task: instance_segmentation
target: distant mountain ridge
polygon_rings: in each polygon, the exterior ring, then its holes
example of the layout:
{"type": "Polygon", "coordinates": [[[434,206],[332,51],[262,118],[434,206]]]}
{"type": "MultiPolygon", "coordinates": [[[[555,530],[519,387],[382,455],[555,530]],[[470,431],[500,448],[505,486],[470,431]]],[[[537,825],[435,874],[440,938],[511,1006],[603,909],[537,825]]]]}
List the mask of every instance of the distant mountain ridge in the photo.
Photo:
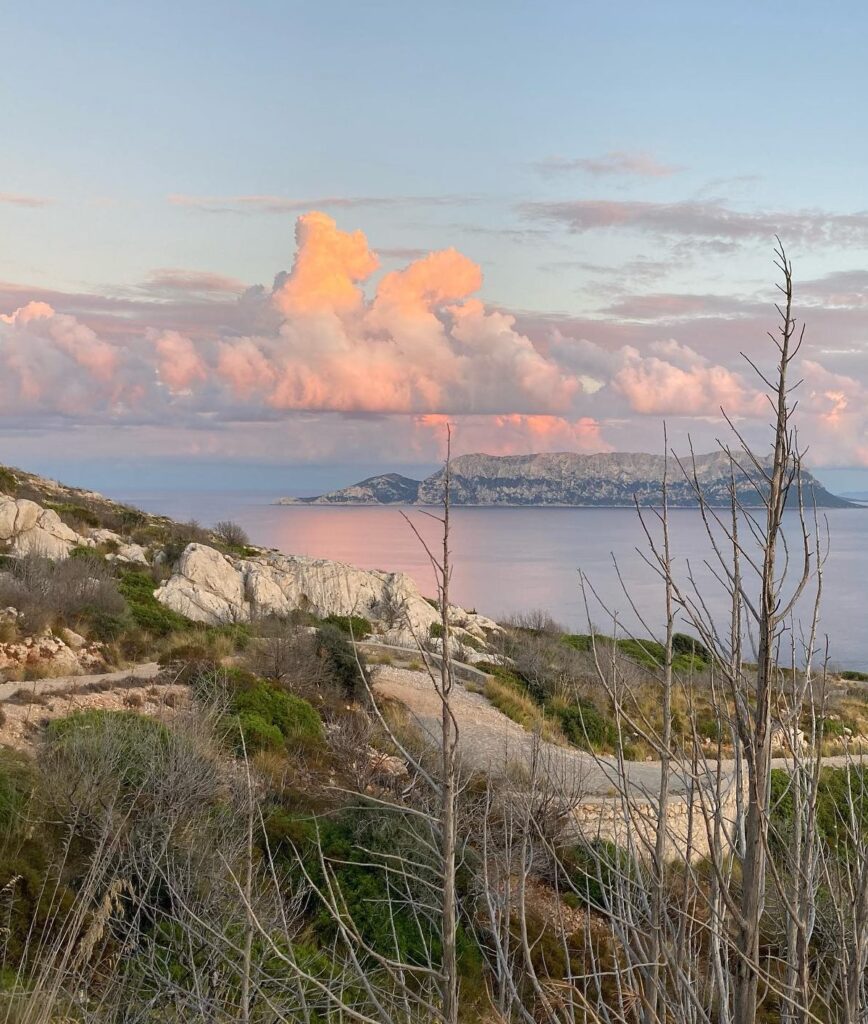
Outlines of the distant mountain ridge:
{"type": "MultiPolygon", "coordinates": [[[[693,485],[685,479],[684,468],[692,472],[689,459],[682,459],[684,470],[674,457],[637,453],[610,453],[587,455],[572,453],[550,453],[507,456],[493,456],[479,453],[460,456],[451,461],[451,499],[455,505],[516,506],[612,507],[659,504],[665,470],[668,480],[668,500],[673,507],[696,507],[697,501],[693,485]]],[[[439,471],[420,481],[395,473],[373,476],[351,486],[309,498],[282,498],[278,504],[349,505],[427,505],[442,502],[444,470],[439,471]]],[[[729,504],[730,463],[723,451],[695,456],[696,479],[708,504],[721,507],[729,504]]],[[[830,493],[810,473],[802,471],[806,502],[812,499],[822,508],[856,508],[857,504],[830,493]]],[[[742,474],[735,479],[738,496],[744,505],[754,507],[761,503],[759,475],[742,474]]]]}

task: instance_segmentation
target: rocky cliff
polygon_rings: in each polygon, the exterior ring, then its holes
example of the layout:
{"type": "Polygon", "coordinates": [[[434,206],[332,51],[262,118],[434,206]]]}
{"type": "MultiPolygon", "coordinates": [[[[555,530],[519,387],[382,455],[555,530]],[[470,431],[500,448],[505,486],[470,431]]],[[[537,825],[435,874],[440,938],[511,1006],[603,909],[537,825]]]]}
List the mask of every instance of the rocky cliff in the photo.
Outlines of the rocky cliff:
{"type": "MultiPolygon", "coordinates": [[[[660,503],[663,478],[667,474],[669,503],[675,507],[697,506],[695,483],[685,475],[694,473],[700,490],[711,506],[729,505],[730,462],[722,451],[682,460],[657,455],[629,453],[582,455],[571,453],[534,454],[517,456],[464,455],[454,459],[451,465],[451,496],[454,504],[493,506],[633,506],[636,501],[645,506],[660,503]]],[[[340,504],[438,504],[443,496],[443,470],[419,482],[393,474],[373,477],[350,487],[309,499],[283,499],[283,503],[340,504]]],[[[820,508],[855,507],[854,503],[831,494],[808,472],[802,476],[806,501],[812,498],[820,508]]],[[[761,503],[762,480],[758,473],[741,473],[735,478],[738,495],[744,505],[755,507],[761,503]]]]}

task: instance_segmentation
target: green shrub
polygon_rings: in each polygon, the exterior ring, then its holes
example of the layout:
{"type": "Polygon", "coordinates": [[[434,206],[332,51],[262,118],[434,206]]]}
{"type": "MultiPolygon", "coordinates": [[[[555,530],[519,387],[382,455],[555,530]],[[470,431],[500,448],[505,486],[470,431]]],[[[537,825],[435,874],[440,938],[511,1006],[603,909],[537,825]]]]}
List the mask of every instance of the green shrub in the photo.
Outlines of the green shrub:
{"type": "Polygon", "coordinates": [[[69,551],[69,558],[78,559],[90,560],[104,564],[104,557],[94,548],[83,545],[76,545],[69,551]]]}
{"type": "Polygon", "coordinates": [[[318,713],[310,703],[248,673],[238,670],[226,672],[227,681],[232,688],[231,707],[234,718],[233,729],[240,732],[235,741],[236,749],[240,747],[241,733],[249,749],[279,749],[284,746],[312,750],[322,746],[324,737],[322,723],[318,713]]]}
{"type": "Polygon", "coordinates": [[[321,653],[328,663],[331,677],[344,696],[350,699],[356,695],[361,682],[359,664],[365,672],[364,661],[360,653],[348,641],[345,633],[332,624],[326,623],[318,631],[318,635],[321,653]]]}
{"type": "Polygon", "coordinates": [[[244,749],[248,753],[254,753],[265,750],[274,751],[285,749],[285,739],[278,727],[268,722],[260,715],[254,712],[244,711],[234,717],[232,721],[233,732],[237,729],[238,734],[235,738],[236,749],[240,754],[244,749]]]}
{"type": "Polygon", "coordinates": [[[89,770],[81,775],[90,799],[99,802],[99,784],[136,797],[147,782],[157,778],[170,743],[170,735],[166,726],[154,719],[131,711],[112,711],[92,708],[51,721],[46,728],[46,740],[56,755],[69,760],[70,765],[81,771],[81,765],[87,764],[89,770]]]}
{"type": "Polygon", "coordinates": [[[694,658],[705,664],[709,664],[712,659],[711,654],[706,646],[698,640],[683,633],[675,633],[673,636],[673,652],[674,656],[683,655],[694,658]]]}
{"type": "Polygon", "coordinates": [[[618,887],[623,876],[630,878],[635,876],[636,872],[628,853],[609,841],[599,839],[572,847],[564,854],[563,861],[575,895],[580,902],[593,909],[605,912],[611,910],[616,904],[618,887]]]}
{"type": "Polygon", "coordinates": [[[15,497],[18,489],[18,481],[14,474],[8,469],[0,467],[0,493],[15,497]]]}
{"type": "Polygon", "coordinates": [[[617,727],[613,721],[602,714],[591,701],[581,698],[576,702],[569,702],[561,700],[552,700],[546,706],[546,710],[557,720],[564,735],[570,742],[582,749],[591,750],[613,749],[617,746],[619,739],[617,727]]]}
{"type": "Polygon", "coordinates": [[[349,616],[333,615],[329,615],[322,621],[337,628],[343,633],[356,639],[369,635],[372,631],[372,624],[367,618],[355,615],[349,616]]]}
{"type": "Polygon", "coordinates": [[[155,585],[153,579],[148,573],[132,570],[122,573],[118,583],[118,588],[128,605],[131,618],[141,628],[155,637],[164,637],[174,632],[182,632],[190,629],[193,625],[192,621],[164,606],[154,597],[155,585]]]}
{"type": "MultiPolygon", "coordinates": [[[[817,793],[816,826],[827,847],[841,856],[848,856],[855,840],[863,844],[868,838],[868,770],[854,766],[848,768],[826,767],[821,769],[817,793]]],[[[772,835],[775,845],[785,851],[788,847],[793,826],[794,808],[790,773],[782,769],[773,769],[771,776],[772,835]]]]}
{"type": "Polygon", "coordinates": [[[44,507],[55,511],[67,525],[77,525],[82,524],[91,528],[98,528],[101,523],[100,519],[90,508],[69,502],[58,502],[44,501],[44,507]]]}
{"type": "Polygon", "coordinates": [[[723,729],[721,720],[716,713],[710,710],[705,710],[698,713],[696,717],[696,731],[701,738],[705,738],[715,742],[723,738],[725,734],[723,729]]]}
{"type": "Polygon", "coordinates": [[[33,765],[21,755],[9,749],[3,749],[0,753],[0,833],[7,834],[21,824],[21,814],[33,788],[34,782],[33,765]]]}
{"type": "MultiPolygon", "coordinates": [[[[673,668],[676,672],[687,673],[703,669],[711,660],[710,652],[701,642],[684,634],[673,634],[673,668]]],[[[614,641],[619,651],[642,666],[653,671],[659,671],[665,663],[665,645],[651,639],[618,638],[614,641]]],[[[611,650],[611,638],[603,635],[575,634],[564,634],[560,639],[579,652],[591,652],[595,644],[599,650],[602,646],[611,650]]]]}
{"type": "MultiPolygon", "coordinates": [[[[565,634],[561,637],[561,641],[581,652],[590,652],[592,649],[592,642],[594,639],[591,635],[585,634],[565,634]]],[[[598,643],[605,638],[597,638],[598,643]]]]}
{"type": "Polygon", "coordinates": [[[848,670],[840,672],[840,678],[845,680],[852,681],[868,682],[868,673],[862,671],[848,670]]]}
{"type": "Polygon", "coordinates": [[[88,606],[83,609],[76,624],[80,626],[91,638],[104,643],[109,643],[119,639],[129,630],[129,622],[124,616],[115,614],[98,608],[88,606]]]}
{"type": "MultiPolygon", "coordinates": [[[[412,906],[430,903],[426,873],[433,879],[436,868],[428,845],[413,840],[418,828],[410,817],[402,819],[400,815],[349,811],[334,819],[322,819],[315,831],[292,828],[290,822],[291,841],[299,843],[306,870],[315,881],[323,883],[319,848],[335,877],[335,883],[348,917],[352,919],[366,944],[382,955],[420,965],[439,962],[442,948],[436,923],[423,914],[415,913],[412,906]],[[393,870],[394,859],[402,853],[420,866],[417,872],[398,874],[393,870]],[[305,843],[305,832],[311,839],[305,843]]],[[[462,978],[472,984],[481,969],[481,959],[476,941],[461,922],[457,936],[459,968],[462,978]]],[[[314,929],[323,940],[335,934],[333,915],[315,907],[314,929]]],[[[459,898],[464,896],[469,879],[460,873],[458,878],[459,898]]]]}
{"type": "Polygon", "coordinates": [[[429,637],[434,638],[442,638],[443,634],[443,629],[442,622],[438,621],[433,621],[429,627],[429,637]]]}

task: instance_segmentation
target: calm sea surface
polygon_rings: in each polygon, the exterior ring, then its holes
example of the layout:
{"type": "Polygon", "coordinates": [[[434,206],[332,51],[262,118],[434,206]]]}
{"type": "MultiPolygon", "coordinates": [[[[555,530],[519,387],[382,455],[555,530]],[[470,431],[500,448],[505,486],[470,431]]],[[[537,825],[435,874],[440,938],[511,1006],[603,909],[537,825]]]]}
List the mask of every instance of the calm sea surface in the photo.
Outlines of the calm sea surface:
{"type": "MultiPolygon", "coordinates": [[[[583,571],[602,600],[629,629],[639,629],[639,616],[653,629],[659,628],[662,608],[661,585],[636,548],[647,552],[647,542],[635,512],[627,509],[518,509],[458,508],[453,510],[453,600],[497,618],[532,609],[545,609],[572,631],[587,631],[588,618],[579,583],[579,569],[583,571]],[[635,606],[631,606],[619,582],[614,559],[635,606]]],[[[335,559],[365,568],[402,570],[413,576],[425,594],[435,593],[433,573],[426,556],[399,509],[388,507],[343,507],[275,506],[275,494],[152,493],[117,496],[147,510],[209,524],[229,518],[243,524],[254,542],[290,553],[335,559]]],[[[826,514],[831,545],[824,572],[821,629],[828,634],[833,663],[845,667],[868,669],[868,510],[830,510],[826,514]]],[[[697,511],[681,510],[671,512],[671,535],[682,577],[690,570],[703,587],[709,607],[722,625],[727,621],[728,605],[706,562],[714,558],[697,511]]],[[[431,544],[437,544],[437,527],[419,509],[403,510],[431,544]]],[[[611,619],[591,595],[590,621],[601,628],[610,627],[611,619]]],[[[788,515],[787,532],[795,558],[798,552],[798,524],[795,515],[788,515]]]]}

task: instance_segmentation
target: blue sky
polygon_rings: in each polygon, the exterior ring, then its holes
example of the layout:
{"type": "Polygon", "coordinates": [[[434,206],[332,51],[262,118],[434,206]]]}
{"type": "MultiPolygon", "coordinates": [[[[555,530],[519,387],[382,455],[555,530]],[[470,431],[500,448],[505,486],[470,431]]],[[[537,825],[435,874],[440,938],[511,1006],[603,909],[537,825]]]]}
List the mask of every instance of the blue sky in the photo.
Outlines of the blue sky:
{"type": "MultiPolygon", "coordinates": [[[[50,457],[63,436],[90,462],[127,453],[157,468],[178,460],[303,466],[434,462],[441,450],[429,417],[467,417],[466,444],[509,451],[532,446],[646,448],[666,417],[679,444],[690,434],[707,447],[720,432],[719,400],[732,400],[760,438],[762,426],[738,357],[772,325],[772,234],[779,229],[794,259],[811,329],[805,427],[820,465],[860,466],[868,460],[863,418],[868,230],[865,223],[864,38],[868,16],[858,4],[535,3],[50,3],[6,4],[0,86],[0,315],[39,301],[52,309],[0,327],[0,359],[20,375],[23,351],[45,385],[28,405],[20,378],[0,426],[0,459],[32,465],[50,457]],[[470,342],[446,324],[444,337],[419,336],[390,321],[389,345],[412,374],[380,408],[352,387],[332,406],[322,393],[334,367],[320,356],[335,340],[291,315],[264,328],[262,308],[247,318],[252,302],[274,302],[274,276],[294,265],[296,217],[318,208],[333,218],[337,232],[362,231],[380,266],[357,280],[361,302],[371,304],[383,275],[452,246],[481,269],[482,287],[447,297],[426,312],[445,324],[450,303],[474,297],[516,319],[502,357],[479,356],[487,321],[470,342]],[[228,393],[215,354],[241,338],[254,338],[273,379],[291,379],[279,401],[261,380],[248,394],[228,393]],[[525,338],[550,370],[565,382],[528,390],[524,342],[525,338]],[[51,406],[49,386],[108,361],[103,377],[77,381],[77,398],[51,406]],[[179,385],[151,350],[160,343],[163,360],[199,360],[179,385]],[[94,332],[85,360],[64,340],[80,328],[94,332]],[[492,401],[485,372],[503,376],[502,404],[492,401]],[[461,359],[438,379],[437,360],[460,351],[461,359]],[[184,335],[192,350],[159,340],[167,330],[184,335]],[[521,416],[550,416],[564,424],[529,425],[521,416]]],[[[344,322],[339,342],[355,352],[368,342],[344,322]]]]}

